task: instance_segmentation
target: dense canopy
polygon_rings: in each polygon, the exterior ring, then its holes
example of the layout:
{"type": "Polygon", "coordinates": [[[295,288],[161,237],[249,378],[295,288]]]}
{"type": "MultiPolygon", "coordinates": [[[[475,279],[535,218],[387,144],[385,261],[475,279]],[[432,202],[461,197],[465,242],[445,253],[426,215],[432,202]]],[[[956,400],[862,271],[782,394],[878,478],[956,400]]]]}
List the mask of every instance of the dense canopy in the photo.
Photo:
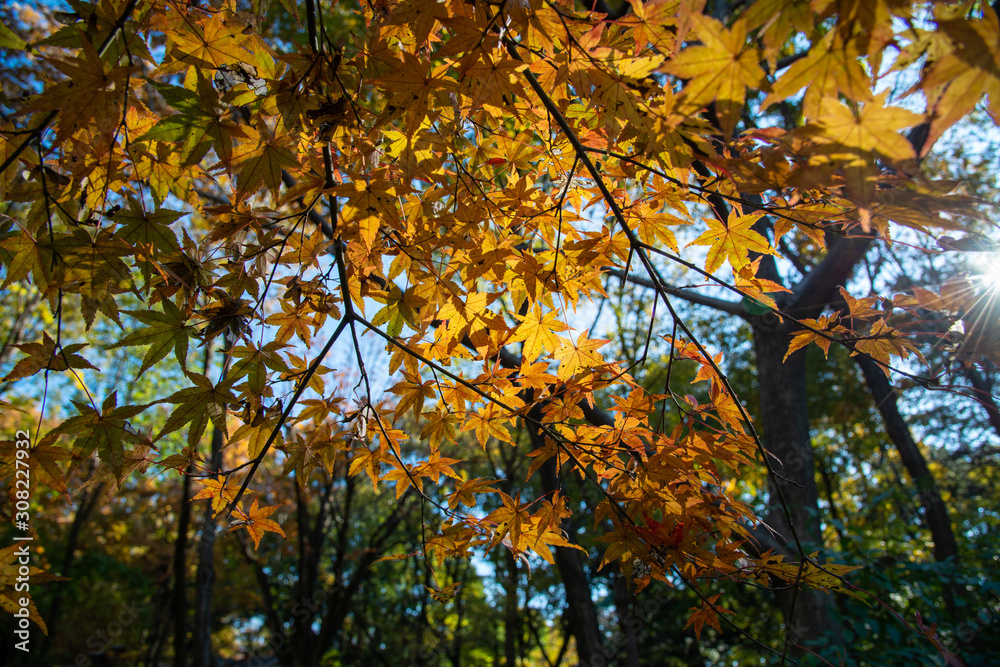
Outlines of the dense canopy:
{"type": "Polygon", "coordinates": [[[0,212],[2,476],[9,536],[0,545],[0,607],[30,617],[32,658],[70,660],[83,644],[66,622],[83,580],[112,581],[146,601],[124,650],[135,663],[209,664],[211,655],[272,655],[284,665],[357,664],[402,650],[413,664],[486,664],[502,653],[509,664],[714,664],[771,660],[877,665],[879,654],[956,664],[994,648],[982,618],[966,640],[961,625],[996,607],[996,467],[1000,415],[991,386],[1000,354],[994,289],[968,258],[993,253],[996,121],[1000,114],[1000,26],[995,9],[980,2],[635,0],[625,3],[560,0],[194,1],[70,0],[66,6],[13,3],[0,11],[0,212]],[[378,632],[397,609],[428,628],[399,648],[378,632]],[[31,599],[15,590],[23,547],[31,536],[31,599]],[[693,642],[654,639],[671,617],[693,642]],[[670,608],[668,616],[635,615],[645,599],[670,608]],[[504,611],[495,635],[490,604],[504,611]]]}

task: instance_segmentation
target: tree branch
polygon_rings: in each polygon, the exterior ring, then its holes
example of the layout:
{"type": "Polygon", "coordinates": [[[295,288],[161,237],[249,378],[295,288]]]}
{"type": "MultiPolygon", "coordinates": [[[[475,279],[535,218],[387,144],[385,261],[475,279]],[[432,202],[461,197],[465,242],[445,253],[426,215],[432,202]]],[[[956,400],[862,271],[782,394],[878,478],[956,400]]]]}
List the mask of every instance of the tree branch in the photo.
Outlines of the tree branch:
{"type": "Polygon", "coordinates": [[[694,304],[709,307],[736,317],[746,318],[748,315],[741,303],[702,295],[680,288],[667,285],[657,285],[653,280],[632,274],[627,274],[622,269],[609,268],[604,271],[610,275],[620,278],[630,283],[651,289],[660,290],[694,304]]]}

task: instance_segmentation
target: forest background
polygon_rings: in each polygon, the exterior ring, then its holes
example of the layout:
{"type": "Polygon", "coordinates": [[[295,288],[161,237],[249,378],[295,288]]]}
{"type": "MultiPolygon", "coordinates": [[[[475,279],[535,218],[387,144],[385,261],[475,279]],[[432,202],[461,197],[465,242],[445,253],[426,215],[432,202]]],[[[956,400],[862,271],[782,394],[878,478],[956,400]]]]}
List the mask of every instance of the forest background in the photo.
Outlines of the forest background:
{"type": "Polygon", "coordinates": [[[996,8],[979,2],[659,0],[581,4],[561,0],[321,2],[107,0],[0,7],[0,336],[0,479],[0,603],[3,664],[207,665],[221,659],[288,665],[437,665],[998,664],[1000,645],[998,330],[996,227],[1000,36],[996,8]],[[30,600],[16,590],[24,545],[29,544],[30,600]],[[31,652],[16,648],[23,609],[31,652]]]}

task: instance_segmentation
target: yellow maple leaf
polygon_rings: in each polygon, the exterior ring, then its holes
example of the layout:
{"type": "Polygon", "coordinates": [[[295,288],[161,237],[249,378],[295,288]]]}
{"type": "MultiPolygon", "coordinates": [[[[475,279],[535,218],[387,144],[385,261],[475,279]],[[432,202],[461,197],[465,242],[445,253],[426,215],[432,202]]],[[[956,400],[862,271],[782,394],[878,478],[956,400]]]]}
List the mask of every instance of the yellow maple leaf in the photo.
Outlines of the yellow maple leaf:
{"type": "Polygon", "coordinates": [[[940,27],[954,43],[954,50],[937,60],[929,70],[921,83],[923,90],[939,89],[935,97],[931,97],[934,111],[925,147],[929,148],[949,127],[969,113],[984,95],[989,95],[989,108],[994,117],[1000,114],[1000,70],[995,55],[1000,49],[1000,26],[996,12],[983,10],[981,19],[942,21],[940,27]]]}
{"type": "Polygon", "coordinates": [[[32,549],[28,547],[29,542],[18,542],[0,550],[0,608],[11,614],[19,613],[24,607],[21,600],[27,600],[28,617],[40,627],[47,636],[47,628],[43,619],[38,612],[29,592],[23,586],[17,586],[18,583],[24,584],[25,578],[22,568],[27,567],[28,577],[32,586],[47,581],[60,580],[64,581],[67,579],[52,574],[32,565],[25,566],[24,556],[31,553],[32,549]]]}
{"type": "Polygon", "coordinates": [[[244,33],[246,26],[236,21],[227,22],[220,18],[221,14],[212,14],[201,18],[194,22],[187,22],[185,30],[171,31],[169,35],[174,45],[175,56],[188,63],[214,68],[231,63],[243,62],[249,58],[250,54],[243,46],[246,40],[244,33]]]}
{"type": "Polygon", "coordinates": [[[884,159],[900,161],[917,157],[909,140],[900,134],[899,130],[921,123],[922,116],[899,107],[884,105],[889,91],[885,91],[868,103],[851,108],[839,102],[827,101],[816,121],[821,131],[817,138],[820,142],[832,144],[838,152],[845,151],[865,156],[875,154],[884,159]]]}
{"type": "Polygon", "coordinates": [[[715,99],[718,119],[725,136],[731,136],[744,106],[747,85],[756,88],[767,86],[766,75],[759,65],[761,57],[758,49],[747,46],[745,21],[739,19],[728,30],[720,21],[704,16],[691,16],[692,21],[702,45],[684,49],[661,68],[664,72],[690,80],[684,88],[684,97],[692,106],[701,107],[715,99]]]}
{"type": "Polygon", "coordinates": [[[835,99],[841,93],[851,100],[861,102],[870,100],[869,79],[860,60],[860,52],[854,40],[843,43],[839,32],[831,31],[825,38],[811,47],[806,55],[791,65],[774,83],[771,92],[762,103],[765,108],[794,95],[803,88],[808,86],[803,99],[803,113],[808,119],[819,116],[825,103],[835,99]]]}
{"type": "Polygon", "coordinates": [[[107,130],[117,127],[122,119],[122,103],[127,87],[127,77],[138,68],[109,65],[105,63],[91,44],[85,40],[80,54],[73,59],[48,58],[49,62],[69,79],[48,87],[41,95],[32,100],[20,113],[58,109],[57,138],[61,141],[95,120],[100,129],[107,130]]]}
{"type": "Polygon", "coordinates": [[[557,349],[560,343],[560,338],[555,332],[567,330],[567,326],[557,319],[558,314],[555,310],[543,314],[540,306],[536,303],[531,311],[523,316],[516,316],[522,321],[518,327],[513,338],[507,342],[512,343],[524,341],[524,349],[523,353],[525,362],[534,362],[546,349],[551,350],[557,349]]]}
{"type": "Polygon", "coordinates": [[[705,269],[709,272],[713,272],[719,268],[727,259],[736,272],[750,263],[749,253],[754,252],[762,254],[777,254],[764,236],[752,229],[761,216],[758,211],[747,215],[741,215],[734,207],[730,212],[728,221],[724,223],[715,219],[707,219],[709,229],[688,245],[709,245],[705,269]]]}
{"type": "Polygon", "coordinates": [[[560,338],[560,346],[555,352],[554,357],[561,362],[557,372],[557,378],[561,380],[567,380],[573,377],[579,370],[603,364],[604,360],[597,350],[609,341],[602,339],[588,339],[586,330],[579,335],[576,343],[560,338]]]}
{"type": "MultiPolygon", "coordinates": [[[[220,475],[215,479],[204,479],[200,481],[206,486],[198,492],[191,500],[211,499],[212,510],[217,514],[226,508],[234,499],[240,485],[237,483],[228,483],[228,478],[224,475],[220,475]]],[[[254,492],[248,489],[245,491],[246,495],[254,492]]]]}

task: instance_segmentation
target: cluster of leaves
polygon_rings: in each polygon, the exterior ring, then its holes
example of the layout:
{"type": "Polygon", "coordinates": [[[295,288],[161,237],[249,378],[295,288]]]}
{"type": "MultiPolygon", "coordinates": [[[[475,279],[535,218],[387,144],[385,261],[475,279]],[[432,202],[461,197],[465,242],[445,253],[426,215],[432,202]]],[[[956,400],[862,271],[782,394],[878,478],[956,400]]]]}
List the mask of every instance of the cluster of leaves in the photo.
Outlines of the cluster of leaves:
{"type": "MultiPolygon", "coordinates": [[[[705,14],[699,0],[630,1],[630,12],[616,19],[563,0],[508,2],[381,0],[358,7],[364,26],[350,41],[331,40],[319,15],[308,15],[305,44],[267,39],[263,18],[230,0],[202,5],[171,0],[71,2],[80,19],[23,48],[50,67],[51,79],[0,127],[0,195],[20,212],[0,223],[3,287],[29,282],[56,313],[77,303],[88,328],[103,317],[123,331],[113,346],[144,349],[140,372],[175,361],[190,386],[137,405],[118,405],[116,394],[90,398],[31,450],[53,488],[66,490],[56,461],[70,460],[70,471],[95,454],[119,485],[150,468],[208,470],[198,446],[211,424],[243,462],[206,482],[199,494],[259,543],[264,531],[282,532],[269,507],[243,501],[260,463],[274,456],[302,483],[347,453],[350,473],[403,493],[441,486],[444,523],[419,549],[436,561],[500,547],[553,561],[553,549],[573,547],[560,526],[572,510],[561,494],[526,501],[462,470],[462,457],[441,454],[465,431],[481,445],[515,442],[521,429],[532,435],[530,476],[546,465],[573,472],[602,490],[594,519],[606,526],[604,563],[617,563],[640,587],[675,574],[689,581],[720,576],[839,590],[848,566],[788,562],[746,548],[758,520],[730,482],[763,453],[749,416],[713,357],[674,312],[657,261],[678,262],[735,291],[755,308],[780,313],[781,285],[760,272],[762,256],[780,256],[782,239],[798,233],[822,249],[834,236],[871,234],[888,241],[898,229],[960,231],[971,202],[920,175],[919,155],[987,92],[994,109],[999,35],[996,14],[975,4],[883,0],[864,10],[859,3],[757,2],[725,24],[705,14]],[[652,324],[674,359],[694,364],[703,397],[647,390],[575,319],[603,294],[609,271],[645,270],[672,322],[652,324]],[[748,88],[777,110],[801,94],[803,121],[795,130],[749,127],[744,118],[748,88]],[[365,331],[384,339],[395,384],[384,402],[372,393],[358,342],[365,331]],[[923,58],[918,91],[930,102],[925,114],[890,105],[881,84],[923,58]],[[334,385],[323,359],[342,334],[352,340],[363,380],[352,392],[334,385]],[[218,378],[188,369],[191,344],[221,338],[226,359],[218,378]],[[157,405],[171,406],[157,434],[138,433],[127,421],[157,405]],[[708,228],[682,250],[677,236],[720,200],[729,214],[703,220],[708,228]],[[187,448],[159,453],[165,435],[186,429],[187,448]],[[428,450],[414,456],[405,427],[415,422],[428,450]],[[676,428],[662,428],[667,411],[678,416],[676,428]],[[486,513],[482,495],[501,505],[486,513]]],[[[845,293],[845,313],[806,321],[792,348],[836,340],[888,367],[923,343],[889,321],[890,310],[923,312],[951,308],[926,294],[854,299],[845,293]]],[[[92,370],[86,343],[66,341],[60,333],[26,344],[7,381],[92,370]]],[[[691,617],[696,628],[716,622],[713,599],[691,617]]]]}

